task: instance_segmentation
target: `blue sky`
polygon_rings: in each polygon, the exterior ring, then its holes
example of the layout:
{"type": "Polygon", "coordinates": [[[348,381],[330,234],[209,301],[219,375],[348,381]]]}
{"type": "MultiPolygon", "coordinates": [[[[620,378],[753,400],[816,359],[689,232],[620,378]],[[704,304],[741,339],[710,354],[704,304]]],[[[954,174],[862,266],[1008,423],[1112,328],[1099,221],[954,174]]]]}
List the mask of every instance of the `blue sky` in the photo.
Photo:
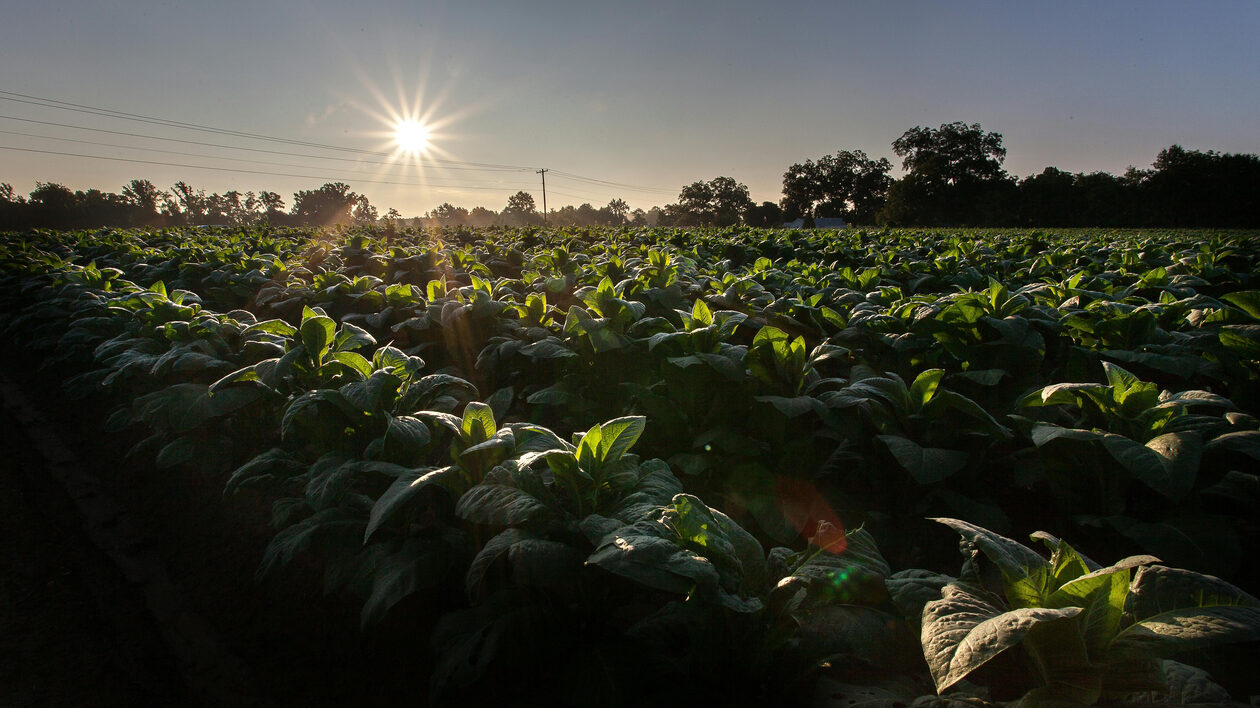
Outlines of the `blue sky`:
{"type": "MultiPolygon", "coordinates": [[[[625,199],[634,208],[674,201],[682,184],[726,174],[748,185],[755,200],[777,200],[788,165],[847,148],[893,159],[890,143],[909,128],[962,120],[1004,134],[1009,172],[1022,177],[1052,165],[1071,171],[1123,172],[1129,165],[1148,166],[1159,150],[1174,143],[1201,150],[1260,153],[1260,2],[807,2],[776,4],[732,1],[647,4],[586,2],[491,3],[435,2],[336,3],[311,0],[201,3],[103,0],[8,6],[0,26],[0,90],[246,132],[363,150],[391,150],[385,116],[417,101],[434,126],[433,158],[530,168],[498,171],[354,163],[384,158],[246,140],[0,100],[0,146],[343,179],[379,205],[415,215],[442,202],[498,208],[520,187],[542,197],[533,168],[548,167],[548,205],[625,199]],[[295,152],[287,156],[155,141],[153,136],[295,152]],[[42,125],[35,120],[141,134],[139,138],[42,125]],[[649,191],[572,180],[559,172],[657,190],[649,191]],[[65,142],[64,137],[125,147],[65,142]],[[145,147],[214,157],[150,152],[145,147]]],[[[0,150],[0,179],[24,194],[39,180],[115,190],[135,176],[166,187],[179,178],[210,191],[270,189],[286,196],[327,180],[209,170],[0,150]]]]}

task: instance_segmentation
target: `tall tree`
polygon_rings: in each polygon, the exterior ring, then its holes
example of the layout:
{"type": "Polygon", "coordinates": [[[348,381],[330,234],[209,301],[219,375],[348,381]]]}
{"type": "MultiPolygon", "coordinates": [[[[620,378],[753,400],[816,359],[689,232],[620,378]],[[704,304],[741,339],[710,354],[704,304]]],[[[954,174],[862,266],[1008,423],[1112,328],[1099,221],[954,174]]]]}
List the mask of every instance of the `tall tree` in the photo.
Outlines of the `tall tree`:
{"type": "Polygon", "coordinates": [[[137,216],[141,219],[155,219],[158,215],[158,207],[162,200],[163,192],[156,187],[151,181],[142,179],[133,179],[123,187],[122,195],[126,202],[138,212],[137,216]]]}
{"type": "Polygon", "coordinates": [[[535,201],[531,194],[523,191],[519,191],[509,197],[507,204],[502,213],[505,218],[518,225],[523,225],[530,222],[536,213],[536,206],[535,201]]]}
{"type": "Polygon", "coordinates": [[[626,223],[626,216],[629,212],[628,204],[619,197],[610,201],[606,207],[613,216],[615,225],[620,225],[626,223]]]}
{"type": "Polygon", "coordinates": [[[679,201],[676,207],[675,214],[670,216],[670,220],[681,218],[690,223],[705,225],[727,226],[740,223],[745,212],[753,203],[750,197],[748,187],[729,177],[721,176],[707,182],[698,181],[684,187],[679,194],[679,201]]]}
{"type": "Polygon", "coordinates": [[[300,223],[322,226],[351,223],[354,219],[355,209],[360,206],[361,196],[351,190],[346,183],[335,182],[323,184],[318,190],[305,190],[294,193],[294,202],[291,215],[300,223]]]}
{"type": "Polygon", "coordinates": [[[184,223],[191,224],[204,223],[208,205],[204,190],[197,190],[181,180],[174,184],[171,191],[180,216],[184,223]]]}
{"type": "Polygon", "coordinates": [[[871,223],[884,203],[892,180],[888,175],[892,165],[887,158],[871,159],[862,150],[852,151],[839,151],[834,155],[827,155],[816,161],[808,160],[804,163],[793,164],[783,176],[783,195],[782,206],[786,216],[792,219],[804,217],[842,217],[854,223],[871,223]]]}
{"type": "Polygon", "coordinates": [[[439,205],[432,210],[430,217],[442,225],[458,225],[466,223],[469,217],[469,213],[468,209],[461,207],[456,207],[448,202],[439,205]]]}
{"type": "Polygon", "coordinates": [[[892,143],[895,154],[903,159],[902,166],[909,174],[890,188],[888,202],[880,214],[881,222],[896,224],[980,224],[999,217],[995,204],[1005,198],[1014,186],[1001,166],[1006,154],[1001,135],[995,132],[985,132],[980,125],[954,122],[936,128],[914,127],[892,143]]]}

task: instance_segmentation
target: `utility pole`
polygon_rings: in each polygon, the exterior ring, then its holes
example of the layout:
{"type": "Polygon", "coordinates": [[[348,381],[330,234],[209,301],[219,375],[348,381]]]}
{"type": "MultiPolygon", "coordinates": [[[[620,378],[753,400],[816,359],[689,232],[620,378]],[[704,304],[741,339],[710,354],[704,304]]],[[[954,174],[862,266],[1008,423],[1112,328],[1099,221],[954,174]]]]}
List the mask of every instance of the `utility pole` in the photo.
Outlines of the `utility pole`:
{"type": "Polygon", "coordinates": [[[545,179],[545,173],[549,170],[546,168],[542,168],[535,172],[542,176],[542,187],[543,205],[544,225],[547,225],[547,207],[546,202],[545,179]]]}

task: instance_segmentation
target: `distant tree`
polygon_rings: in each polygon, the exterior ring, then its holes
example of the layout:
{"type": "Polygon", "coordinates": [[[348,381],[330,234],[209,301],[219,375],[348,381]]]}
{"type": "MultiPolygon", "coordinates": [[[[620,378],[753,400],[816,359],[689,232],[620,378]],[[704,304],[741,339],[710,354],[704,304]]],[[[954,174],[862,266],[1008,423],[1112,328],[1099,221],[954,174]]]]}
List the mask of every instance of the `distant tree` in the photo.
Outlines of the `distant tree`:
{"type": "Polygon", "coordinates": [[[321,226],[329,226],[337,224],[348,224],[355,220],[355,210],[360,207],[361,197],[345,183],[336,182],[323,184],[319,189],[295,192],[291,214],[298,223],[321,226]]]}
{"type": "Polygon", "coordinates": [[[647,212],[640,208],[635,208],[630,214],[630,224],[636,226],[643,226],[647,225],[647,212]]]}
{"type": "Polygon", "coordinates": [[[196,190],[183,181],[178,181],[173,186],[171,190],[176,208],[176,213],[183,223],[190,224],[205,223],[205,219],[208,205],[204,190],[196,190]]]}
{"type": "Polygon", "coordinates": [[[1138,224],[1135,200],[1137,189],[1123,178],[1104,172],[1075,175],[1074,187],[1078,195],[1076,203],[1080,213],[1078,224],[1084,226],[1126,226],[1138,224]]]}
{"type": "Polygon", "coordinates": [[[401,218],[401,214],[395,207],[390,207],[387,211],[384,218],[391,221],[395,221],[401,218]]]}
{"type": "Polygon", "coordinates": [[[583,203],[576,208],[576,225],[585,226],[597,225],[601,222],[599,211],[594,208],[590,203],[583,203]]]}
{"type": "Polygon", "coordinates": [[[470,215],[469,210],[462,207],[457,207],[449,203],[443,203],[432,210],[430,217],[441,225],[459,225],[467,223],[470,215]]]}
{"type": "Polygon", "coordinates": [[[1076,176],[1053,167],[1047,167],[1039,174],[1020,181],[1021,221],[1026,224],[1041,226],[1078,226],[1080,214],[1076,184],[1076,176]]]}
{"type": "Polygon", "coordinates": [[[626,223],[626,216],[629,212],[628,204],[619,197],[610,201],[606,207],[613,217],[613,225],[620,225],[626,223]]]}
{"type": "Polygon", "coordinates": [[[979,123],[969,125],[959,122],[943,124],[937,129],[918,127],[908,130],[891,144],[895,154],[903,158],[903,169],[942,184],[955,185],[967,182],[982,182],[1004,178],[1005,174],[1001,166],[1006,154],[1001,135],[995,132],[985,133],[979,123]]]}
{"type": "Polygon", "coordinates": [[[136,225],[148,225],[157,223],[161,218],[158,212],[159,207],[163,201],[164,192],[160,190],[149,180],[134,179],[122,188],[122,196],[126,203],[132,207],[132,223],[136,225]]]}
{"type": "Polygon", "coordinates": [[[783,176],[783,193],[782,208],[785,216],[790,219],[805,217],[842,217],[853,223],[873,223],[877,213],[883,205],[892,181],[888,174],[892,165],[887,158],[871,159],[862,150],[852,151],[839,151],[834,155],[827,155],[816,161],[808,160],[804,163],[793,164],[783,176]]]}
{"type": "Polygon", "coordinates": [[[1246,227],[1260,225],[1260,156],[1252,154],[1224,154],[1214,151],[1202,152],[1173,145],[1159,152],[1151,171],[1138,179],[1138,186],[1150,208],[1149,213],[1154,224],[1170,226],[1199,226],[1246,227]]]}
{"type": "Polygon", "coordinates": [[[750,206],[747,210],[744,217],[745,223],[750,226],[765,227],[780,227],[784,222],[784,214],[779,205],[773,202],[767,201],[759,205],[750,206]]]}
{"type": "Polygon", "coordinates": [[[469,211],[468,221],[469,225],[476,227],[486,227],[494,225],[499,220],[499,214],[482,206],[477,206],[469,211]]]}
{"type": "Polygon", "coordinates": [[[517,225],[523,225],[529,223],[536,214],[536,204],[531,194],[523,191],[519,191],[509,197],[507,204],[502,213],[504,218],[517,225]]]}
{"type": "Polygon", "coordinates": [[[885,206],[879,213],[879,222],[893,224],[979,224],[999,216],[995,205],[1005,198],[1012,183],[1001,166],[1006,154],[1001,135],[995,132],[985,132],[980,125],[955,122],[932,128],[916,127],[907,131],[891,144],[895,154],[903,158],[902,167],[909,172],[906,177],[891,186],[885,206]]]}
{"type": "Polygon", "coordinates": [[[20,230],[32,227],[30,211],[25,199],[16,193],[12,185],[5,183],[0,183],[0,230],[20,230]]]}
{"type": "Polygon", "coordinates": [[[375,206],[371,205],[367,197],[363,195],[359,195],[352,212],[352,218],[354,222],[361,224],[375,224],[378,219],[378,211],[375,206]]]}
{"type": "Polygon", "coordinates": [[[707,182],[695,182],[684,187],[680,193],[677,208],[679,215],[688,223],[696,223],[702,225],[728,226],[739,223],[748,207],[752,205],[747,186],[737,182],[733,178],[721,176],[707,182]]]}
{"type": "Polygon", "coordinates": [[[704,223],[701,215],[680,203],[666,205],[658,210],[659,214],[654,225],[659,226],[695,226],[704,223]]]}
{"type": "Polygon", "coordinates": [[[258,195],[259,206],[263,210],[265,214],[273,212],[283,212],[286,207],[282,198],[278,193],[267,191],[261,191],[258,195]]]}
{"type": "Polygon", "coordinates": [[[55,228],[72,228],[76,225],[77,209],[78,204],[74,192],[64,185],[48,182],[36,182],[36,187],[29,193],[28,202],[33,222],[55,228]]]}

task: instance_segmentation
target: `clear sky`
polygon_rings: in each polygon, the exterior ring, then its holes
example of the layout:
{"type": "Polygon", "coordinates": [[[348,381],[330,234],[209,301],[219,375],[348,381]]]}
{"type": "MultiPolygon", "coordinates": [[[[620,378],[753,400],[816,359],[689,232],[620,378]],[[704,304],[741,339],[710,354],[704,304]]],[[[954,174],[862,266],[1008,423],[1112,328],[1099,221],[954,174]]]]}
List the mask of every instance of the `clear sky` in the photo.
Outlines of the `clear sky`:
{"type": "Polygon", "coordinates": [[[1022,178],[1051,164],[1065,170],[1123,172],[1129,165],[1149,166],[1160,149],[1175,143],[1198,150],[1260,153],[1260,3],[1254,0],[1059,2],[752,2],[733,0],[656,3],[411,1],[361,3],[308,0],[185,2],[181,0],[63,0],[7,3],[0,13],[0,92],[0,146],[48,152],[0,151],[0,179],[25,195],[38,180],[118,192],[128,179],[145,178],[164,188],[181,179],[211,192],[271,189],[291,204],[292,192],[339,178],[379,206],[414,216],[442,202],[502,209],[509,194],[525,188],[542,204],[536,168],[547,167],[548,206],[625,199],[633,208],[672,203],[684,184],[726,174],[746,184],[757,201],[780,199],[782,174],[790,164],[851,148],[896,161],[889,144],[908,128],[964,120],[1004,135],[1009,172],[1022,178]],[[423,169],[412,161],[196,131],[17,102],[15,93],[206,126],[357,150],[392,152],[390,117],[417,108],[434,133],[423,169]],[[46,154],[56,152],[294,175],[243,173],[46,154]],[[654,191],[576,180],[560,172],[654,191]],[[484,170],[466,162],[524,168],[484,170]]]}

